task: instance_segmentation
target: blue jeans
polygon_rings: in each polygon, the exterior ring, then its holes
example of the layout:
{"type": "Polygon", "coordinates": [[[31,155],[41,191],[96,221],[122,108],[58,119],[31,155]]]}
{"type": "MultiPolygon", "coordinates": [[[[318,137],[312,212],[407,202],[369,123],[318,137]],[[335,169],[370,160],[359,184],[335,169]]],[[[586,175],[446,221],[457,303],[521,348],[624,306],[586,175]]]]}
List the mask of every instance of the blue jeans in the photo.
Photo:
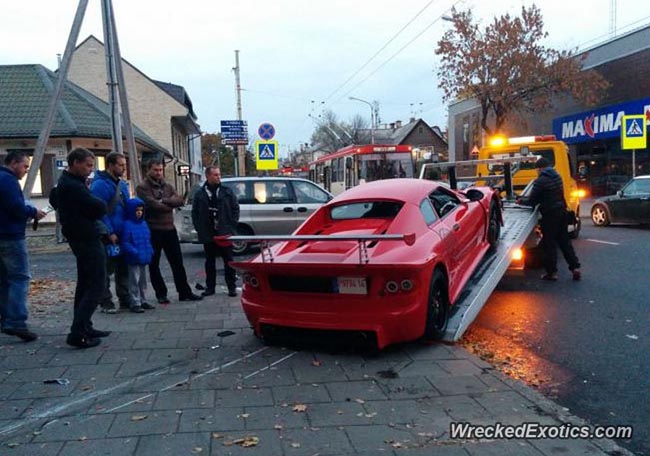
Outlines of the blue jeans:
{"type": "Polygon", "coordinates": [[[27,302],[27,296],[31,275],[30,276],[26,240],[0,240],[0,312],[2,329],[15,329],[26,328],[26,322],[28,317],[27,302]]]}

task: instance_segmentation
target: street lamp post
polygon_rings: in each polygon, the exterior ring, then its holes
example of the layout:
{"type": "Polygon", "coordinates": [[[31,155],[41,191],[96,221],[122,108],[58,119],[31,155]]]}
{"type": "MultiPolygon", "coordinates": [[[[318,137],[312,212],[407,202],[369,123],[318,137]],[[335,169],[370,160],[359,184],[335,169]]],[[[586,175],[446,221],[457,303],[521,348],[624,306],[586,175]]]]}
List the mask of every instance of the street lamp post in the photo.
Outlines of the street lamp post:
{"type": "Polygon", "coordinates": [[[370,107],[371,111],[371,144],[374,144],[374,138],[375,122],[374,109],[373,105],[369,102],[365,100],[349,96],[351,97],[347,97],[351,100],[358,101],[366,104],[370,107]]]}

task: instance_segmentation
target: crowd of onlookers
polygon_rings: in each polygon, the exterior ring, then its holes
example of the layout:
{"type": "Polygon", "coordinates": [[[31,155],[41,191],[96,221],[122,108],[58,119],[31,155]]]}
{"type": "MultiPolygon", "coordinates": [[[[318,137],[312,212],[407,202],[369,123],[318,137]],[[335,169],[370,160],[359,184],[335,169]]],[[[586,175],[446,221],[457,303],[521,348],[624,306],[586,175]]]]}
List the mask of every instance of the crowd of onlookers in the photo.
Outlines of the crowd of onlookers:
{"type": "MultiPolygon", "coordinates": [[[[77,271],[73,318],[67,342],[71,346],[85,348],[99,345],[101,338],[109,336],[111,332],[94,328],[92,318],[97,306],[106,314],[115,314],[118,310],[111,291],[111,275],[119,308],[136,314],[155,309],[156,304],[169,304],[168,289],[160,270],[160,259],[163,251],[170,265],[179,301],[197,301],[214,294],[216,285],[216,257],[223,257],[228,296],[237,296],[235,271],[228,265],[232,259],[232,247],[214,244],[213,236],[234,234],[239,215],[239,205],[233,192],[221,184],[220,169],[212,166],[205,169],[206,181],[195,196],[192,211],[192,219],[205,253],[206,287],[202,295],[195,295],[188,283],[179,241],[173,219],[173,211],[185,202],[163,178],[164,163],[156,158],[146,163],[146,175],[132,198],[128,183],[123,178],[126,168],[126,156],[113,151],[105,157],[106,169],[97,173],[89,187],[86,182],[94,169],[95,157],[88,149],[76,148],[67,156],[67,164],[49,198],[50,205],[56,209],[63,233],[76,259],[77,271]],[[155,303],[147,299],[147,267],[155,296],[155,303]]],[[[31,342],[39,337],[27,327],[28,312],[27,299],[30,277],[25,234],[28,219],[41,219],[46,213],[25,202],[19,182],[29,169],[29,157],[21,152],[10,152],[5,159],[5,166],[0,167],[0,312],[2,332],[31,342]]]]}

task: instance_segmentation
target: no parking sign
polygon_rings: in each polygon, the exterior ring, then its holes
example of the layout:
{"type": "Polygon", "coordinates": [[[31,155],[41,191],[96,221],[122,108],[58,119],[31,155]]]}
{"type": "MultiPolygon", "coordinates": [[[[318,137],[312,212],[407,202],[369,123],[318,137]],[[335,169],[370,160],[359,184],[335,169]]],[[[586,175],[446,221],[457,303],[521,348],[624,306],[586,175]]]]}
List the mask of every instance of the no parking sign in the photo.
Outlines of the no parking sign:
{"type": "Polygon", "coordinates": [[[258,128],[258,134],[261,139],[268,141],[272,139],[275,135],[275,129],[273,125],[269,123],[262,123],[258,128]]]}

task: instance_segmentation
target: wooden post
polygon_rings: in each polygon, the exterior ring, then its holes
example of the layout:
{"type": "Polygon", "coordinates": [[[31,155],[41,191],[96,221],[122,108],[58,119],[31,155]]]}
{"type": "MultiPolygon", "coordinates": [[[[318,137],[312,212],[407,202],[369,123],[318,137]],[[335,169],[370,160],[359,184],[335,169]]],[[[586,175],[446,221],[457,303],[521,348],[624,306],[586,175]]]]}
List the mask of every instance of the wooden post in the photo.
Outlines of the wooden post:
{"type": "Polygon", "coordinates": [[[89,0],[80,0],[78,6],[68,39],[59,71],[58,79],[54,88],[43,127],[39,135],[23,190],[25,197],[30,198],[38,171],[42,163],[47,143],[49,139],[55,116],[60,101],[67,76],[73,51],[76,44],[87,6],[89,0]]]}

